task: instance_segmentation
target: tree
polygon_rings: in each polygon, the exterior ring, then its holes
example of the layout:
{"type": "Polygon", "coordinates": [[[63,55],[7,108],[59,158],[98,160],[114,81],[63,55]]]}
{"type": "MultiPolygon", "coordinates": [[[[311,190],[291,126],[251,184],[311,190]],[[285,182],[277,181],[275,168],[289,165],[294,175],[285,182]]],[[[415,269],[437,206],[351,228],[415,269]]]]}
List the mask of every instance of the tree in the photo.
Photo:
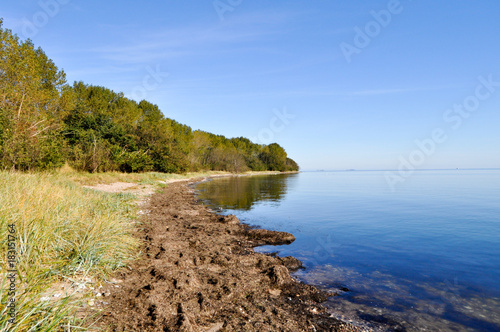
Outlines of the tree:
{"type": "Polygon", "coordinates": [[[94,172],[117,170],[132,172],[154,170],[162,172],[182,172],[201,169],[240,172],[248,170],[298,170],[298,165],[288,157],[284,149],[276,143],[267,146],[256,144],[244,137],[230,138],[201,131],[194,131],[188,126],[166,117],[158,106],[144,100],[139,103],[124,97],[123,93],[113,91],[105,87],[88,85],[80,81],[70,86],[66,84],[65,75],[46,55],[41,48],[36,48],[30,40],[22,41],[8,29],[3,29],[0,19],[0,168],[10,168],[24,170],[55,168],[67,161],[76,169],[94,172]]]}
{"type": "Polygon", "coordinates": [[[8,29],[3,29],[0,19],[0,108],[2,112],[2,136],[0,150],[2,166],[16,169],[27,170],[35,168],[44,168],[57,167],[63,163],[63,158],[56,147],[62,142],[53,142],[62,138],[57,133],[61,118],[58,114],[61,110],[60,95],[65,83],[65,73],[59,70],[40,48],[35,48],[30,40],[22,41],[8,29]],[[51,161],[44,165],[44,161],[51,161]]]}

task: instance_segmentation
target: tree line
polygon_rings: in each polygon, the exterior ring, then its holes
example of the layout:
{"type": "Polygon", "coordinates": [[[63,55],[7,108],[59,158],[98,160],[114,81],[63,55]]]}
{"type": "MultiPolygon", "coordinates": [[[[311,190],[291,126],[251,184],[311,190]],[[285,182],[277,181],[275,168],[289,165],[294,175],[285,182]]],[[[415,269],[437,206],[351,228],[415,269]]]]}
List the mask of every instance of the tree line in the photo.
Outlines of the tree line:
{"type": "Polygon", "coordinates": [[[65,75],[43,51],[29,40],[22,40],[10,30],[3,28],[0,18],[0,169],[12,169],[25,171],[52,169],[60,167],[66,163],[78,170],[93,172],[118,171],[129,172],[157,171],[162,172],[181,172],[203,170],[219,170],[237,172],[252,170],[295,171],[299,168],[296,162],[289,158],[283,148],[275,143],[267,145],[255,144],[245,137],[229,138],[191,128],[165,116],[158,106],[144,100],[137,102],[107,88],[76,82],[72,85],[67,84],[65,75]]]}

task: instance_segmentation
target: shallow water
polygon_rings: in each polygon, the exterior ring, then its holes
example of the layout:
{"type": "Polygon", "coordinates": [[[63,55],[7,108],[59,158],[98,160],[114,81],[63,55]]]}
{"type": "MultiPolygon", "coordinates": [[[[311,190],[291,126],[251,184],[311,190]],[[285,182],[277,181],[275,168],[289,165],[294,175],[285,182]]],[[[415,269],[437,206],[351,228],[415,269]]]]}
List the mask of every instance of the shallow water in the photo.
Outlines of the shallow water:
{"type": "Polygon", "coordinates": [[[369,322],[363,325],[380,330],[500,331],[500,170],[456,170],[452,171],[417,171],[393,192],[385,181],[384,172],[372,171],[334,172],[305,172],[300,174],[223,178],[199,184],[200,198],[208,201],[213,207],[222,208],[225,214],[235,214],[246,223],[264,228],[292,232],[297,240],[289,246],[265,246],[256,249],[263,252],[278,252],[283,256],[291,255],[300,258],[307,268],[294,274],[297,278],[325,289],[336,290],[340,296],[330,298],[326,305],[335,315],[348,320],[369,322]]]}

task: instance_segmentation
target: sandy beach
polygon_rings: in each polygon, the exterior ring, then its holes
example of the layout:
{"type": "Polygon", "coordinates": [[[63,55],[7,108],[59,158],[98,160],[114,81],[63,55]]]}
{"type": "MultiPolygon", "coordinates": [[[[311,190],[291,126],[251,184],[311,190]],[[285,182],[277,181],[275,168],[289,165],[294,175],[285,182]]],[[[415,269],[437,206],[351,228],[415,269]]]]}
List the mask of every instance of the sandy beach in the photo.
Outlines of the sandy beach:
{"type": "Polygon", "coordinates": [[[189,181],[170,183],[161,193],[154,194],[145,205],[142,226],[137,235],[143,242],[139,259],[117,273],[104,291],[106,304],[100,306],[101,313],[100,326],[112,331],[359,331],[355,327],[331,317],[321,305],[331,294],[325,293],[312,286],[297,282],[290,276],[290,272],[301,268],[301,262],[293,257],[281,257],[256,253],[252,248],[265,244],[284,244],[294,242],[293,234],[252,228],[242,223],[234,216],[224,216],[218,215],[197,201],[194,191],[189,186],[189,181]]]}

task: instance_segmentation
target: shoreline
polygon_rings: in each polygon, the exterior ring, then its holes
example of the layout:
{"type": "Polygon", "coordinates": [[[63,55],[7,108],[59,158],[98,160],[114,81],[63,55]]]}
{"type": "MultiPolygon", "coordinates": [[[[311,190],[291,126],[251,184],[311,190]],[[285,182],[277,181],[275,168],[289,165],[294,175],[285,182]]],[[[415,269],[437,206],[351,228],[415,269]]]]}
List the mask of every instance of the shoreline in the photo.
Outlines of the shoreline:
{"type": "MultiPolygon", "coordinates": [[[[110,326],[112,331],[134,330],[149,331],[222,331],[243,330],[252,331],[275,330],[312,331],[360,331],[360,329],[332,317],[321,304],[332,294],[325,293],[312,286],[294,280],[289,274],[303,266],[298,259],[257,253],[252,249],[258,245],[291,243],[295,239],[292,234],[252,228],[242,223],[234,216],[220,216],[199,203],[191,186],[199,181],[199,179],[170,182],[163,192],[152,195],[146,204],[148,213],[144,215],[143,224],[137,235],[143,241],[141,257],[131,263],[128,269],[123,269],[115,275],[116,282],[105,289],[107,305],[100,307],[103,312],[100,327],[110,326]]],[[[229,174],[212,176],[242,176],[229,174]]]]}

